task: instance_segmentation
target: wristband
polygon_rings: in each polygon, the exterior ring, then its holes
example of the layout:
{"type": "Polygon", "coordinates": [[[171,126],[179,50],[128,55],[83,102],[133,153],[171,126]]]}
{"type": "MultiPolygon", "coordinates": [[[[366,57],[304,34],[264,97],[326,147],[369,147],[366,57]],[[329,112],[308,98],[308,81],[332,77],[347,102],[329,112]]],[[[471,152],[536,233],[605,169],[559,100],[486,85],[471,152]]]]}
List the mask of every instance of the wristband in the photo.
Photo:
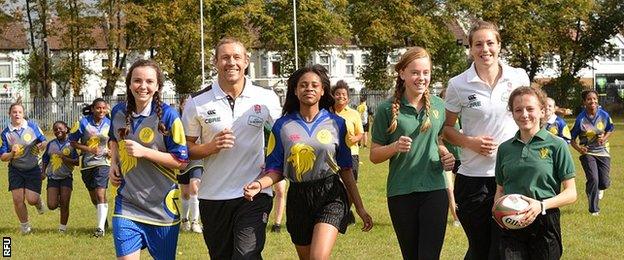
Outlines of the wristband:
{"type": "Polygon", "coordinates": [[[546,215],[546,209],[544,203],[544,201],[540,201],[541,211],[541,215],[546,215]]]}
{"type": "Polygon", "coordinates": [[[263,187],[260,181],[258,180],[253,181],[256,182],[260,185],[260,190],[264,189],[263,188],[263,187]]]}

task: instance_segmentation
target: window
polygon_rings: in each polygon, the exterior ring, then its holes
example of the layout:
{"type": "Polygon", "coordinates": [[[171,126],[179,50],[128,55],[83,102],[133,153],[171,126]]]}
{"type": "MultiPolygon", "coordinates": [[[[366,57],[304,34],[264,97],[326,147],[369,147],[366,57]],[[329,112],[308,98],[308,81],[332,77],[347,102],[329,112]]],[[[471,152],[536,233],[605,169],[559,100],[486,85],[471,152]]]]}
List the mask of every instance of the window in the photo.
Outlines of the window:
{"type": "Polygon", "coordinates": [[[278,77],[281,75],[281,69],[280,62],[278,61],[273,61],[272,63],[271,61],[272,67],[272,75],[278,77]]]}
{"type": "Polygon", "coordinates": [[[261,69],[260,76],[264,77],[268,76],[268,59],[266,55],[261,55],[261,58],[260,63],[261,69]]]}
{"type": "Polygon", "coordinates": [[[351,75],[355,74],[354,73],[354,58],[353,54],[347,54],[345,58],[346,66],[345,68],[346,74],[351,75]]]}
{"type": "Polygon", "coordinates": [[[388,56],[390,56],[390,62],[391,64],[395,64],[398,63],[399,58],[399,54],[397,53],[392,53],[388,56]]]}
{"type": "Polygon", "coordinates": [[[624,62],[624,49],[617,49],[613,57],[601,57],[600,59],[601,61],[610,62],[624,62]]]}
{"type": "Polygon", "coordinates": [[[9,59],[0,59],[0,79],[11,79],[12,77],[12,67],[11,60],[9,59]]]}
{"type": "Polygon", "coordinates": [[[619,49],[619,62],[624,62],[624,49],[619,49]]]}
{"type": "Polygon", "coordinates": [[[547,68],[555,68],[555,62],[554,55],[552,54],[545,54],[544,57],[543,62],[543,66],[547,68]]]}
{"type": "Polygon", "coordinates": [[[361,58],[362,60],[362,64],[367,64],[369,63],[370,55],[368,54],[362,54],[361,58]]]}
{"type": "Polygon", "coordinates": [[[323,66],[328,71],[326,72],[330,72],[330,56],[326,54],[320,54],[319,57],[319,65],[323,66]]]}

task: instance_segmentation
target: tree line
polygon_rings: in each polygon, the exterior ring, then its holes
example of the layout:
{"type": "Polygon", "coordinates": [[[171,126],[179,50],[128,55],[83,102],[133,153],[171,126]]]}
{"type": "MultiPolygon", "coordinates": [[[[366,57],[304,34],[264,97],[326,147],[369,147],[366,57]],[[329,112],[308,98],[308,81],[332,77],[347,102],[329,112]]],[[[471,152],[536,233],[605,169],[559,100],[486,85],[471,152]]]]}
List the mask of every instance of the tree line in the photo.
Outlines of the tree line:
{"type": "MultiPolygon", "coordinates": [[[[385,0],[297,0],[298,59],[301,65],[310,60],[313,52],[339,46],[355,45],[368,52],[368,61],[360,70],[361,79],[367,89],[388,89],[394,85],[388,70],[388,57],[397,47],[423,46],[431,53],[434,66],[433,81],[445,84],[448,79],[464,70],[469,64],[465,52],[466,42],[458,41],[447,25],[456,20],[468,30],[472,20],[481,19],[497,23],[500,27],[505,57],[511,65],[524,68],[532,80],[553,58],[559,69],[559,77],[549,82],[547,92],[564,105],[569,105],[568,95],[581,87],[578,77],[580,70],[598,56],[608,57],[614,55],[614,47],[607,41],[624,28],[624,2],[620,0],[505,0],[385,0]]],[[[169,80],[173,82],[178,93],[192,93],[201,85],[199,0],[0,0],[3,7],[0,17],[0,24],[12,19],[26,20],[30,51],[27,68],[21,79],[35,89],[35,96],[50,96],[50,82],[56,82],[62,94],[79,93],[86,83],[85,77],[96,72],[90,71],[80,53],[94,44],[93,31],[98,29],[104,38],[106,56],[103,73],[99,74],[106,82],[103,93],[111,95],[132,53],[145,52],[162,64],[169,80]],[[51,36],[59,38],[64,50],[50,57],[47,44],[51,36]]],[[[287,77],[294,69],[293,0],[203,0],[205,43],[207,50],[224,36],[236,37],[252,48],[278,52],[282,58],[281,73],[287,77]]],[[[211,63],[206,62],[204,70],[211,71],[211,63]]]]}

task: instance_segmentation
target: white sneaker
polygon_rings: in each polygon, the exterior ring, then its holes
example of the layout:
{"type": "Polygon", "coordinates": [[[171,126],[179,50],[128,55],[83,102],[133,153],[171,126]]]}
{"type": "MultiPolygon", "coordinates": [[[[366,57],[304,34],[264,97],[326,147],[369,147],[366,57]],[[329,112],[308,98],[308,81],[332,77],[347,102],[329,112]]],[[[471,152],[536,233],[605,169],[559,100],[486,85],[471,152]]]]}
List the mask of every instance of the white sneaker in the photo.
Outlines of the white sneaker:
{"type": "Polygon", "coordinates": [[[195,233],[201,233],[203,232],[202,229],[201,225],[196,221],[192,221],[190,225],[190,230],[195,233]]]}
{"type": "Polygon", "coordinates": [[[32,228],[30,224],[26,224],[28,225],[21,225],[21,232],[23,235],[30,234],[32,230],[32,228]]]}
{"type": "Polygon", "coordinates": [[[43,205],[43,201],[40,197],[39,203],[36,205],[35,206],[39,214],[44,214],[46,212],[46,208],[44,204],[43,205]]]}
{"type": "Polygon", "coordinates": [[[191,229],[191,224],[187,219],[183,219],[181,222],[181,227],[180,227],[182,231],[190,231],[191,229]]]}
{"type": "Polygon", "coordinates": [[[599,212],[593,212],[589,214],[592,216],[599,216],[599,212]]]}
{"type": "Polygon", "coordinates": [[[604,195],[604,191],[606,190],[599,190],[598,196],[599,200],[603,199],[604,195]]]}

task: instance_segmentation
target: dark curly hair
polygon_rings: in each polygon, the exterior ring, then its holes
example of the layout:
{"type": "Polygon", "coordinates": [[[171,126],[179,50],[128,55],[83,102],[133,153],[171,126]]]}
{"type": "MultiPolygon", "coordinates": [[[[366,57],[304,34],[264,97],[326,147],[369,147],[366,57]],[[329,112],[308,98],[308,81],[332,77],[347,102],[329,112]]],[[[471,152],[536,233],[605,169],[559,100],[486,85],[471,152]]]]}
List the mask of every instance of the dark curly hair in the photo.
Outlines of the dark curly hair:
{"type": "Polygon", "coordinates": [[[299,111],[300,107],[300,103],[298,98],[295,94],[298,82],[304,74],[311,72],[317,74],[321,80],[322,85],[324,93],[319,102],[319,108],[329,110],[334,104],[334,100],[331,94],[330,85],[330,80],[327,74],[327,70],[323,66],[319,65],[314,65],[301,68],[294,72],[289,78],[287,82],[287,87],[288,85],[285,101],[282,112],[282,115],[284,115],[298,111],[299,111]]]}

